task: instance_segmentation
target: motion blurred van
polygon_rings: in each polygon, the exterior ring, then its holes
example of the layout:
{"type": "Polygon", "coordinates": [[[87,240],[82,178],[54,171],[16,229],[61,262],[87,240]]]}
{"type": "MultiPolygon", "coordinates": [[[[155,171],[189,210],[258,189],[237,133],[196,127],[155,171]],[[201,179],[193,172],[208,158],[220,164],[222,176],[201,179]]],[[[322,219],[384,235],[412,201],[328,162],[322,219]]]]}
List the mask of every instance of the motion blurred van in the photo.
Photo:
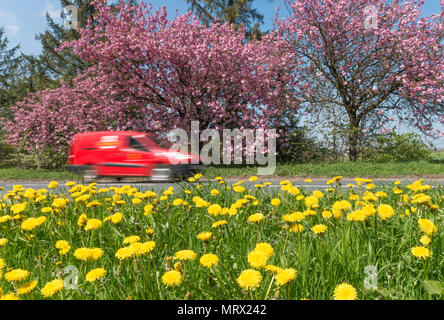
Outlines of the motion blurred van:
{"type": "Polygon", "coordinates": [[[109,176],[117,178],[126,177],[147,177],[152,181],[164,181],[175,180],[192,176],[203,167],[199,163],[199,156],[171,151],[160,146],[154,136],[143,132],[121,131],[80,132],[74,136],[70,146],[68,161],[68,166],[70,170],[83,175],[85,179],[92,180],[98,177],[109,176]]]}

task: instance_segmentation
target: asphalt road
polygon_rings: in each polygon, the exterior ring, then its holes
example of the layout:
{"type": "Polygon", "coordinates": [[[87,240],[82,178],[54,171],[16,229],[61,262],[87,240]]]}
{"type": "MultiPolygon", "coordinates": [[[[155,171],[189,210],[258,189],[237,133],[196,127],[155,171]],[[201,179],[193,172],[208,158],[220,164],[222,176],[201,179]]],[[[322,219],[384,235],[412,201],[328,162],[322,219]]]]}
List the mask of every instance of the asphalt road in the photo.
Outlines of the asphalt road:
{"type": "MultiPolygon", "coordinates": [[[[107,182],[97,182],[97,188],[104,188],[113,186],[118,187],[125,185],[130,185],[136,187],[139,191],[154,190],[152,191],[164,190],[172,186],[176,189],[186,186],[187,183],[181,182],[170,182],[166,183],[160,182],[117,182],[113,183],[107,182]]],[[[50,180],[46,181],[0,181],[0,187],[4,187],[3,193],[8,190],[12,190],[13,186],[19,184],[26,188],[31,188],[38,189],[47,188],[50,180]]],[[[327,179],[312,179],[312,183],[307,183],[301,178],[289,179],[294,185],[310,190],[319,189],[325,189],[332,186],[326,184],[327,179]]],[[[253,185],[257,183],[269,182],[273,183],[267,188],[281,188],[280,181],[285,180],[285,178],[280,179],[265,179],[252,182],[248,181],[248,179],[244,179],[243,187],[253,187],[253,185]]],[[[444,187],[444,179],[423,178],[423,184],[429,184],[433,187],[444,187]]],[[[386,184],[391,185],[398,179],[374,179],[373,183],[376,185],[382,185],[386,184]]],[[[341,182],[341,188],[348,188],[346,184],[352,184],[356,185],[356,181],[353,179],[343,179],[341,182]]],[[[400,178],[401,184],[406,185],[418,180],[418,178],[412,178],[406,179],[400,178]]],[[[59,186],[56,190],[70,189],[64,185],[65,181],[59,181],[59,186]]],[[[213,181],[201,181],[200,183],[204,184],[213,183],[216,187],[220,183],[213,181]]],[[[226,185],[231,185],[240,180],[226,180],[226,185]]],[[[197,184],[196,182],[192,184],[197,184]]]]}

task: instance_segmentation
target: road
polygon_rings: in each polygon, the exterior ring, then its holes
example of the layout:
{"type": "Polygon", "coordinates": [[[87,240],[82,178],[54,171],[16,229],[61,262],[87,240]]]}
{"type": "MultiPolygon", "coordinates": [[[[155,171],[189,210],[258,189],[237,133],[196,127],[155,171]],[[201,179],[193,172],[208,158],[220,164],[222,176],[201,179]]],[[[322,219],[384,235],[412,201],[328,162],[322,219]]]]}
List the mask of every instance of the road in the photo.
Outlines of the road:
{"type": "MultiPolygon", "coordinates": [[[[99,182],[96,188],[105,188],[113,186],[118,187],[125,185],[130,185],[135,187],[141,191],[151,190],[155,191],[164,190],[172,186],[176,188],[185,187],[186,183],[182,182],[171,182],[167,183],[157,182],[156,183],[150,182],[99,182]]],[[[42,189],[48,187],[49,181],[0,181],[0,187],[4,187],[4,191],[13,189],[13,186],[19,184],[26,188],[42,189]]],[[[312,183],[308,183],[302,178],[295,179],[288,179],[295,185],[309,190],[324,189],[332,187],[326,184],[327,179],[312,179],[312,183]]],[[[269,182],[273,183],[267,188],[281,188],[280,181],[285,180],[285,178],[281,179],[266,179],[253,182],[248,181],[248,179],[244,179],[243,187],[253,187],[253,185],[257,183],[269,182]]],[[[433,187],[444,187],[444,179],[424,178],[423,183],[425,184],[429,184],[433,187]]],[[[374,179],[373,183],[376,185],[382,185],[386,184],[393,185],[393,182],[397,179],[374,179]]],[[[352,184],[356,185],[356,181],[353,179],[343,179],[341,182],[341,188],[348,188],[346,184],[352,184]]],[[[412,178],[406,179],[400,178],[401,184],[406,185],[418,180],[418,178],[412,178]]],[[[64,185],[65,181],[60,181],[57,190],[69,189],[64,185]]],[[[227,179],[225,184],[230,185],[240,180],[231,180],[227,179]]],[[[219,183],[212,181],[201,181],[202,184],[213,183],[218,186],[219,183]]],[[[199,184],[195,182],[192,184],[199,184]]]]}

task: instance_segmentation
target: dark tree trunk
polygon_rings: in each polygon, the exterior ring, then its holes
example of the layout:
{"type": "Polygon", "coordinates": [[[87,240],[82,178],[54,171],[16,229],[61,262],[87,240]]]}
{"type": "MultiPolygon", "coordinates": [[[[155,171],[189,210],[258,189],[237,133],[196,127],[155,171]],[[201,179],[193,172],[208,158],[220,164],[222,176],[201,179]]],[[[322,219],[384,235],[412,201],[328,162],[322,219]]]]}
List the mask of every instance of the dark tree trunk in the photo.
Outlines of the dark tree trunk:
{"type": "Polygon", "coordinates": [[[359,125],[359,118],[358,120],[355,113],[349,113],[349,122],[350,120],[349,131],[348,141],[349,147],[349,160],[355,162],[358,158],[359,152],[358,147],[359,125]]]}

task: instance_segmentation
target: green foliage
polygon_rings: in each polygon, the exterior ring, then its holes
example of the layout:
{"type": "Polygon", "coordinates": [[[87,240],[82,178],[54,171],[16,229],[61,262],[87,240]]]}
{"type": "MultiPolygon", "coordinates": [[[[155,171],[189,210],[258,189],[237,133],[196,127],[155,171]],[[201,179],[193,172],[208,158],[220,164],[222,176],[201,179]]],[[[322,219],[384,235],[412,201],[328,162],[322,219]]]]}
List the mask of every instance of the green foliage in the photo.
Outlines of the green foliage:
{"type": "Polygon", "coordinates": [[[277,153],[277,159],[279,162],[298,163],[307,163],[313,161],[324,161],[328,160],[329,153],[327,149],[316,144],[316,142],[312,139],[307,137],[303,129],[298,128],[289,134],[288,139],[289,137],[288,145],[284,146],[278,146],[277,153]]]}
{"type": "Polygon", "coordinates": [[[361,153],[361,160],[378,162],[397,161],[404,161],[427,160],[431,159],[431,152],[421,140],[418,135],[414,133],[402,134],[396,134],[395,132],[391,132],[386,135],[377,136],[375,147],[368,147],[361,153]]]}
{"type": "Polygon", "coordinates": [[[242,24],[247,30],[247,37],[251,38],[251,37],[255,36],[259,38],[262,34],[258,26],[263,23],[264,16],[252,7],[253,0],[186,0],[192,10],[201,18],[204,23],[209,24],[215,21],[215,19],[233,24],[236,29],[242,24]]]}
{"type": "MultiPolygon", "coordinates": [[[[20,57],[17,56],[17,52],[20,46],[16,46],[12,48],[8,48],[9,42],[7,38],[4,34],[4,29],[0,27],[0,117],[7,116],[8,112],[8,107],[13,99],[13,95],[9,91],[14,80],[20,61],[20,57]]],[[[0,125],[1,128],[1,122],[0,125]]]]}

